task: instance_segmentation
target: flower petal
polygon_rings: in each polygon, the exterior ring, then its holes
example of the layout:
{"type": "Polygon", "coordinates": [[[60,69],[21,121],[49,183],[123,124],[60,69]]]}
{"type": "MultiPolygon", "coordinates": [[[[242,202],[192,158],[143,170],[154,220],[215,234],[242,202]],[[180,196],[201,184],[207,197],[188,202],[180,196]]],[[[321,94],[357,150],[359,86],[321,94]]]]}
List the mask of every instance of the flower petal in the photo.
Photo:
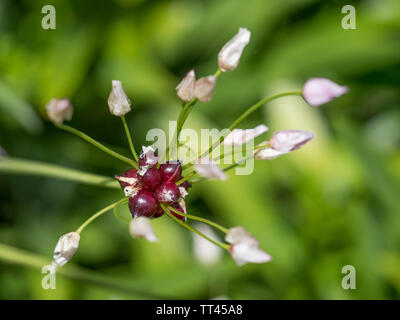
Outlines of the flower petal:
{"type": "Polygon", "coordinates": [[[46,105],[46,109],[47,115],[50,121],[54,123],[61,124],[66,120],[69,121],[72,119],[73,113],[73,107],[69,100],[67,99],[53,99],[49,101],[50,102],[46,105]]]}
{"type": "Polygon", "coordinates": [[[244,49],[249,42],[251,33],[248,29],[244,28],[240,28],[237,34],[223,46],[218,55],[219,69],[224,72],[233,70],[237,68],[239,62],[244,49]]]}
{"type": "Polygon", "coordinates": [[[213,76],[209,76],[201,78],[195,82],[194,94],[197,99],[203,102],[208,102],[211,100],[216,82],[216,78],[213,76]]]}
{"type": "Polygon", "coordinates": [[[238,266],[241,266],[248,263],[265,263],[271,261],[272,259],[270,255],[256,246],[250,244],[246,242],[238,242],[240,243],[235,243],[230,246],[229,251],[232,257],[238,266]]]}
{"type": "Polygon", "coordinates": [[[287,153],[288,152],[283,152],[273,149],[270,147],[263,149],[259,149],[254,152],[255,159],[258,160],[272,160],[282,155],[287,153]]]}
{"type": "Polygon", "coordinates": [[[304,84],[302,92],[304,98],[309,105],[314,106],[319,106],[329,102],[335,98],[339,97],[348,92],[348,88],[344,86],[341,86],[332,81],[328,79],[322,78],[311,78],[304,84]]]}
{"type": "Polygon", "coordinates": [[[108,98],[108,103],[110,111],[110,113],[116,116],[121,116],[131,111],[131,102],[129,98],[127,96],[122,86],[122,85],[121,81],[117,80],[112,80],[112,89],[108,98]]]}
{"type": "Polygon", "coordinates": [[[213,178],[221,180],[226,180],[227,178],[226,174],[222,171],[212,159],[206,158],[202,158],[196,161],[198,162],[196,163],[194,168],[197,173],[203,177],[208,178],[213,178]]]}
{"type": "Polygon", "coordinates": [[[129,229],[130,233],[133,238],[143,237],[147,240],[151,242],[157,242],[159,241],[156,235],[155,234],[153,229],[149,218],[143,216],[139,216],[134,218],[133,219],[130,223],[129,229]]]}
{"type": "Polygon", "coordinates": [[[303,145],[314,138],[314,134],[310,131],[294,130],[288,130],[286,131],[276,131],[272,137],[269,142],[270,146],[274,149],[281,152],[287,152],[292,151],[298,149],[303,145]]]}
{"type": "Polygon", "coordinates": [[[55,248],[53,255],[53,263],[58,267],[65,265],[72,257],[76,252],[79,246],[80,236],[77,232],[71,232],[60,237],[55,248]]]}
{"type": "Polygon", "coordinates": [[[255,139],[258,136],[268,131],[268,127],[262,124],[252,129],[235,129],[229,133],[227,137],[226,136],[222,143],[224,145],[239,146],[246,143],[251,140],[255,139]]]}
{"type": "Polygon", "coordinates": [[[196,80],[195,76],[195,72],[192,68],[186,75],[182,80],[177,86],[176,89],[177,94],[180,99],[185,102],[188,102],[193,99],[194,95],[195,82],[196,80]]]}

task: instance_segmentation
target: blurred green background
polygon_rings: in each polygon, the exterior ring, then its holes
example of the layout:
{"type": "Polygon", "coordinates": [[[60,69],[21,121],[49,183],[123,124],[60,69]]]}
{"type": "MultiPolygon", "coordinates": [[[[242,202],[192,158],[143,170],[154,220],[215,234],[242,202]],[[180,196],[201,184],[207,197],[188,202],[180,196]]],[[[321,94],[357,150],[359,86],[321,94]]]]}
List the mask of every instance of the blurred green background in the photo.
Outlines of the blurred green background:
{"type": "MultiPolygon", "coordinates": [[[[273,161],[257,162],[252,176],[230,176],[227,182],[210,181],[196,184],[187,199],[188,212],[210,218],[226,226],[243,225],[259,239],[261,247],[271,254],[275,260],[268,264],[237,267],[226,253],[213,265],[203,266],[194,256],[192,235],[165,217],[155,220],[153,226],[161,241],[157,245],[130,238],[127,226],[109,213],[93,223],[83,232],[79,250],[70,263],[85,269],[84,274],[72,270],[69,277],[57,276],[57,290],[42,290],[40,269],[12,265],[6,261],[13,254],[0,249],[0,299],[114,299],[160,297],[207,299],[222,296],[235,299],[399,299],[400,293],[400,2],[396,0],[343,1],[286,0],[278,1],[254,0],[203,0],[147,1],[143,0],[59,1],[1,0],[0,5],[0,144],[11,156],[47,162],[109,176],[128,169],[124,164],[43,120],[43,107],[52,97],[69,97],[75,108],[73,125],[118,151],[130,155],[119,118],[110,115],[106,102],[113,79],[121,79],[135,109],[127,116],[137,148],[146,143],[146,132],[153,127],[167,128],[168,120],[176,119],[180,106],[174,88],[184,74],[194,66],[198,77],[215,73],[219,48],[242,27],[250,29],[253,35],[237,70],[222,75],[218,81],[213,99],[209,104],[197,103],[186,127],[225,128],[246,108],[264,96],[301,87],[308,77],[327,77],[350,88],[350,93],[318,109],[309,107],[299,97],[288,97],[267,105],[240,125],[245,129],[265,122],[271,129],[304,129],[316,132],[316,139],[300,150],[273,161]],[[343,30],[341,9],[346,3],[356,6],[357,30],[343,30]],[[357,272],[356,290],[344,290],[341,286],[343,265],[353,265],[357,272]],[[56,30],[43,30],[41,8],[52,3],[56,9],[56,30]],[[100,285],[89,281],[91,277],[108,277],[100,285]]],[[[121,190],[90,186],[54,179],[0,173],[0,242],[49,259],[59,236],[75,229],[91,214],[121,197],[121,190]]],[[[23,264],[35,259],[21,258],[23,264]]]]}

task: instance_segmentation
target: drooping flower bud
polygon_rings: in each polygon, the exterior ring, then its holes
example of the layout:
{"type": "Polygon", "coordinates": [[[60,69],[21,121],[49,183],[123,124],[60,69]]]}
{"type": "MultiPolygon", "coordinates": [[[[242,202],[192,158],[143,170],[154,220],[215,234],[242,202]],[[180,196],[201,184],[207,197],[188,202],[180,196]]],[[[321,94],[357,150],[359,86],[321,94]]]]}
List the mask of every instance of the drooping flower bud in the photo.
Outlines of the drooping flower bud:
{"type": "Polygon", "coordinates": [[[108,98],[108,103],[110,111],[110,113],[116,116],[122,116],[131,111],[131,102],[130,100],[127,96],[122,86],[122,85],[121,81],[117,80],[112,80],[112,89],[108,98]]]}
{"type": "Polygon", "coordinates": [[[67,99],[51,99],[47,105],[46,104],[46,109],[47,115],[50,121],[57,124],[62,124],[65,120],[69,121],[72,119],[73,113],[73,107],[69,100],[67,99]]]}
{"type": "Polygon", "coordinates": [[[302,91],[303,96],[305,100],[309,105],[314,106],[319,106],[325,104],[329,102],[335,98],[339,97],[348,92],[348,88],[344,86],[341,86],[332,81],[328,79],[322,78],[310,78],[304,85],[302,91]]]}
{"type": "Polygon", "coordinates": [[[151,242],[157,242],[159,241],[156,235],[155,234],[153,229],[149,218],[143,216],[139,216],[134,218],[133,219],[130,223],[129,230],[132,237],[135,238],[142,237],[151,242]]]}
{"type": "MultiPolygon", "coordinates": [[[[209,266],[216,264],[220,260],[222,253],[221,249],[202,237],[196,234],[193,234],[193,239],[194,253],[196,258],[202,265],[209,266]]],[[[204,224],[198,223],[193,227],[215,241],[219,241],[217,236],[210,227],[204,224]]]]}
{"type": "Polygon", "coordinates": [[[225,237],[226,242],[231,243],[229,250],[232,257],[238,266],[243,265],[247,263],[265,263],[271,261],[271,257],[268,253],[258,248],[259,244],[257,240],[248,232],[243,228],[243,227],[240,226],[229,229],[225,237]]]}
{"type": "Polygon", "coordinates": [[[195,84],[196,80],[195,76],[195,72],[192,68],[186,75],[182,80],[177,86],[176,89],[177,94],[180,99],[185,102],[188,102],[192,100],[194,96],[195,84]]]}
{"type": "Polygon", "coordinates": [[[58,267],[65,265],[72,257],[76,252],[79,246],[80,236],[77,232],[70,232],[60,237],[57,244],[53,254],[53,263],[58,267]]]}
{"type": "Polygon", "coordinates": [[[269,147],[262,149],[258,149],[254,151],[254,155],[256,160],[272,160],[284,154],[286,154],[286,152],[284,152],[278,151],[270,147],[269,147]]]}
{"type": "Polygon", "coordinates": [[[227,42],[219,52],[218,57],[219,69],[224,72],[233,70],[237,67],[242,54],[244,49],[250,40],[250,35],[251,35],[250,31],[245,28],[240,28],[238,32],[231,40],[227,42]]]}
{"type": "Polygon", "coordinates": [[[255,139],[258,136],[268,131],[268,127],[262,124],[258,126],[253,129],[235,129],[229,133],[227,137],[226,136],[222,143],[224,145],[236,146],[239,146],[246,143],[251,140],[255,139]]]}
{"type": "Polygon", "coordinates": [[[276,131],[272,137],[269,142],[270,146],[274,149],[281,152],[289,152],[298,149],[303,145],[314,138],[314,134],[310,131],[294,130],[289,130],[285,131],[276,131]]]}
{"type": "Polygon", "coordinates": [[[208,76],[206,77],[200,78],[200,79],[196,81],[195,85],[194,94],[197,99],[203,102],[208,102],[211,100],[216,82],[216,78],[213,76],[208,76]]]}
{"type": "Polygon", "coordinates": [[[195,171],[200,175],[203,177],[208,178],[213,178],[221,180],[226,180],[227,178],[226,174],[224,173],[212,159],[206,158],[200,158],[202,159],[198,159],[194,167],[195,171]]]}

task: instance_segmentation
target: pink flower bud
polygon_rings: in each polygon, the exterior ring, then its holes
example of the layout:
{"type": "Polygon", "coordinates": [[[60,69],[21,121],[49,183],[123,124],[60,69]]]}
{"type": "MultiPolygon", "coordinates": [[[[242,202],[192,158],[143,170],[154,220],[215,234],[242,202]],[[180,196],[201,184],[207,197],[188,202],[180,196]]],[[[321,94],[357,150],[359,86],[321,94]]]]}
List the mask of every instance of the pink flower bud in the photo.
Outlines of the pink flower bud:
{"type": "Polygon", "coordinates": [[[276,131],[270,140],[269,143],[272,149],[282,152],[287,152],[292,151],[298,149],[303,145],[309,141],[314,138],[314,134],[310,131],[294,130],[288,130],[286,131],[276,131]]]}
{"type": "Polygon", "coordinates": [[[302,92],[304,98],[309,105],[314,106],[319,106],[325,104],[329,102],[335,98],[339,97],[348,92],[348,88],[344,86],[341,86],[328,79],[322,78],[311,78],[304,84],[302,92]]]}
{"type": "Polygon", "coordinates": [[[186,75],[182,80],[177,86],[176,89],[177,94],[180,99],[185,102],[188,102],[192,100],[194,96],[195,84],[196,80],[195,76],[195,72],[192,68],[186,75]]]}
{"type": "Polygon", "coordinates": [[[264,251],[258,248],[259,244],[257,240],[248,232],[243,228],[243,227],[240,226],[229,229],[225,237],[226,242],[231,243],[229,250],[232,257],[238,266],[243,265],[247,263],[265,263],[271,261],[271,256],[264,251]]]}
{"type": "Polygon", "coordinates": [[[122,86],[122,85],[121,81],[117,80],[112,80],[112,89],[108,98],[108,103],[110,111],[110,113],[116,116],[122,116],[131,111],[131,102],[130,100],[127,96],[122,86]]]}
{"type": "Polygon", "coordinates": [[[245,28],[240,28],[238,32],[231,40],[227,42],[219,52],[218,57],[219,69],[224,72],[233,70],[237,67],[243,51],[248,42],[249,44],[251,32],[245,28]]]}
{"type": "Polygon", "coordinates": [[[49,101],[50,102],[46,105],[46,109],[47,115],[50,121],[57,124],[62,124],[65,120],[69,121],[72,119],[73,113],[73,107],[69,100],[67,99],[53,99],[49,101]]]}
{"type": "Polygon", "coordinates": [[[246,130],[239,129],[235,129],[231,132],[228,135],[223,141],[222,144],[224,145],[239,146],[246,143],[251,140],[252,140],[258,136],[268,131],[268,127],[264,125],[260,125],[252,129],[244,129],[246,130]]]}
{"type": "Polygon", "coordinates": [[[200,158],[202,159],[198,159],[196,164],[194,168],[197,173],[203,177],[208,178],[213,178],[221,180],[226,180],[227,178],[226,174],[218,167],[212,159],[206,158],[200,158]]]}
{"type": "Polygon", "coordinates": [[[53,254],[53,263],[56,267],[60,267],[66,264],[72,257],[76,252],[79,246],[80,236],[77,232],[71,232],[60,237],[57,244],[53,254]]]}
{"type": "Polygon", "coordinates": [[[281,152],[269,147],[266,147],[268,148],[255,150],[254,155],[256,160],[272,160],[282,155],[288,153],[286,152],[281,152]]]}
{"type": "Polygon", "coordinates": [[[206,77],[200,78],[200,79],[196,81],[195,85],[194,94],[197,99],[203,102],[208,102],[211,100],[216,82],[216,78],[213,76],[208,76],[206,77]]]}
{"type": "Polygon", "coordinates": [[[149,218],[143,216],[139,216],[134,218],[133,219],[130,223],[129,229],[130,233],[133,238],[143,237],[144,238],[150,242],[158,242],[158,239],[154,232],[149,218]]]}

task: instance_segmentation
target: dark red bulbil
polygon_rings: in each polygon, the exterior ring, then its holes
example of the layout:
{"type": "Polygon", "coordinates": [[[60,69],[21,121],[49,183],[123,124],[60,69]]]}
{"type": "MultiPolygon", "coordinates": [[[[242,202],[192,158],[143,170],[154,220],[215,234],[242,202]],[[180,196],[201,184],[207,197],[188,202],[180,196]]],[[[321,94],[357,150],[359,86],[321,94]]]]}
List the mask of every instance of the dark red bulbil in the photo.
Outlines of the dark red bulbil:
{"type": "Polygon", "coordinates": [[[147,166],[151,167],[155,167],[158,163],[158,156],[157,152],[150,151],[146,153],[146,154],[142,152],[139,157],[139,162],[138,160],[139,167],[147,166]]]}
{"type": "Polygon", "coordinates": [[[138,179],[142,188],[146,190],[155,190],[160,183],[161,183],[162,179],[160,172],[155,168],[150,168],[142,175],[138,174],[138,179]]]}
{"type": "Polygon", "coordinates": [[[175,183],[173,182],[168,181],[160,184],[156,191],[155,191],[157,199],[159,202],[166,203],[170,204],[175,202],[179,199],[180,193],[179,189],[175,183]]]}
{"type": "Polygon", "coordinates": [[[115,177],[119,182],[121,186],[122,190],[123,189],[128,186],[130,186],[131,185],[127,182],[121,181],[120,178],[137,178],[137,170],[135,169],[131,169],[126,171],[121,175],[115,175],[115,177]]]}
{"type": "Polygon", "coordinates": [[[135,196],[129,198],[129,208],[133,217],[143,216],[150,217],[157,213],[158,213],[159,206],[156,198],[153,192],[145,190],[139,190],[135,196]]]}
{"type": "Polygon", "coordinates": [[[160,166],[159,170],[164,181],[171,181],[175,182],[179,180],[181,178],[182,170],[182,166],[180,161],[168,161],[160,166]]]}

